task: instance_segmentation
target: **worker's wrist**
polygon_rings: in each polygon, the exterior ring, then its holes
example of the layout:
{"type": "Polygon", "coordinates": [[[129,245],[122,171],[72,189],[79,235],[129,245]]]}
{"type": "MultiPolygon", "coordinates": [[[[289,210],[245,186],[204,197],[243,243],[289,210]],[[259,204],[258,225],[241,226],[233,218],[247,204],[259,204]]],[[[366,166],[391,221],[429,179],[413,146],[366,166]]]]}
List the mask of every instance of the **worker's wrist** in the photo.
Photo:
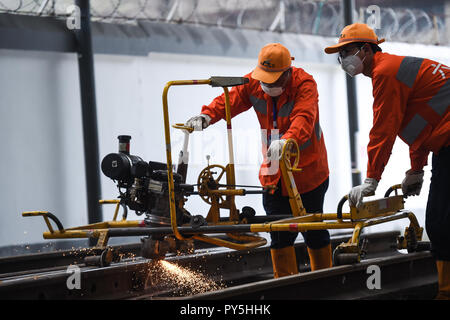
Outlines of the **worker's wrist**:
{"type": "Polygon", "coordinates": [[[367,177],[368,178],[375,179],[378,183],[381,179],[381,174],[376,174],[378,173],[368,171],[367,174],[366,178],[367,177]]]}
{"type": "Polygon", "coordinates": [[[199,115],[202,116],[205,120],[207,124],[208,125],[209,125],[211,121],[211,117],[207,114],[206,114],[203,113],[199,115]]]}
{"type": "Polygon", "coordinates": [[[410,169],[404,173],[407,174],[423,174],[424,172],[424,170],[422,169],[416,170],[418,169],[411,169],[413,168],[410,169]]]}
{"type": "Polygon", "coordinates": [[[420,163],[411,163],[411,169],[407,170],[409,171],[414,172],[423,172],[423,170],[424,164],[420,163]]]}
{"type": "Polygon", "coordinates": [[[377,186],[379,181],[379,180],[373,178],[367,177],[364,181],[365,184],[369,184],[377,186]]]}

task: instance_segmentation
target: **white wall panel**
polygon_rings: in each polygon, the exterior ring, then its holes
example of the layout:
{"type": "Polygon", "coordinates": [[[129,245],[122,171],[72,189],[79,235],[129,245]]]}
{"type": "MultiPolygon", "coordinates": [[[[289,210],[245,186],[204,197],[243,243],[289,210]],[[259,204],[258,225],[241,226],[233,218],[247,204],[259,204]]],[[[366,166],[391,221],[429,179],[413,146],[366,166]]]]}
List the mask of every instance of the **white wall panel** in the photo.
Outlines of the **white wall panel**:
{"type": "Polygon", "coordinates": [[[44,210],[55,213],[65,225],[75,225],[87,222],[83,147],[77,61],[75,54],[48,53],[24,51],[0,50],[0,128],[2,140],[2,153],[0,169],[0,202],[2,208],[0,214],[0,245],[41,241],[43,232],[46,228],[42,218],[21,218],[21,211],[44,210]]]}

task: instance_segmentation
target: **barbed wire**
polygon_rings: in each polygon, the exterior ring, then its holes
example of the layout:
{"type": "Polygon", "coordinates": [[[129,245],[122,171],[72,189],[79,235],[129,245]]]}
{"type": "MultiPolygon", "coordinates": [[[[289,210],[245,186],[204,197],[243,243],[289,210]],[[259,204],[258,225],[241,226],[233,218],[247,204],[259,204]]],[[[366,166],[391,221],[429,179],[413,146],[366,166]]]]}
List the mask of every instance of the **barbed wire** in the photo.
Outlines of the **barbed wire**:
{"type": "MultiPolygon", "coordinates": [[[[344,25],[342,15],[341,1],[335,0],[323,1],[313,0],[172,0],[91,0],[91,12],[92,20],[110,23],[137,23],[141,21],[160,21],[170,23],[185,23],[212,26],[281,32],[327,36],[333,37],[337,36],[344,25]]],[[[439,13],[424,1],[420,7],[379,7],[379,28],[375,29],[379,36],[394,41],[431,44],[450,45],[450,1],[442,3],[443,9],[439,13]]],[[[66,17],[71,14],[68,10],[70,6],[75,4],[75,0],[0,0],[0,12],[4,13],[46,16],[66,17]]],[[[367,23],[374,20],[374,13],[361,6],[354,13],[354,20],[367,23]]]]}

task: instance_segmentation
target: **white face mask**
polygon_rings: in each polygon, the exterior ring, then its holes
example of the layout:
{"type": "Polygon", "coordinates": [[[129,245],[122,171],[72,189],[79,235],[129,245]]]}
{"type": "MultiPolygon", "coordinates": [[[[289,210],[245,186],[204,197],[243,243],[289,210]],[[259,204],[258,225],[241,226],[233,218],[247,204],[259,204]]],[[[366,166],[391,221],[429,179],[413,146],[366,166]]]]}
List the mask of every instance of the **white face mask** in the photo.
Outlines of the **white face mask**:
{"type": "Polygon", "coordinates": [[[261,87],[263,91],[267,94],[272,97],[276,97],[279,96],[283,93],[284,89],[283,87],[267,87],[264,83],[260,82],[261,87]]]}
{"type": "Polygon", "coordinates": [[[363,70],[363,62],[365,58],[362,60],[357,56],[355,55],[358,54],[360,50],[353,55],[349,56],[348,56],[343,59],[342,58],[341,66],[344,71],[352,77],[362,72],[363,70]]]}

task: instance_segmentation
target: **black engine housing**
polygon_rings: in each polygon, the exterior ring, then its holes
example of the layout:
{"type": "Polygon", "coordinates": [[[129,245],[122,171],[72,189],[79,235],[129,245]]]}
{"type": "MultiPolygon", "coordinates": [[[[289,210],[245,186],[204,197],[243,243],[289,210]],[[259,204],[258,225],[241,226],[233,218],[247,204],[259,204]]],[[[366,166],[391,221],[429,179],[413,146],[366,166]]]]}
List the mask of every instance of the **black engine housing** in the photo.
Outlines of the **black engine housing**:
{"type": "MultiPolygon", "coordinates": [[[[167,165],[164,163],[151,161],[147,162],[138,156],[129,155],[129,144],[130,136],[119,136],[119,152],[106,155],[103,159],[101,165],[102,172],[108,177],[117,183],[122,204],[135,211],[137,215],[146,214],[146,223],[150,225],[170,225],[170,205],[168,187],[168,176],[167,165]]],[[[177,225],[190,222],[191,214],[183,207],[185,199],[194,188],[192,185],[182,183],[183,177],[177,173],[173,172],[177,218],[177,225]]]]}

